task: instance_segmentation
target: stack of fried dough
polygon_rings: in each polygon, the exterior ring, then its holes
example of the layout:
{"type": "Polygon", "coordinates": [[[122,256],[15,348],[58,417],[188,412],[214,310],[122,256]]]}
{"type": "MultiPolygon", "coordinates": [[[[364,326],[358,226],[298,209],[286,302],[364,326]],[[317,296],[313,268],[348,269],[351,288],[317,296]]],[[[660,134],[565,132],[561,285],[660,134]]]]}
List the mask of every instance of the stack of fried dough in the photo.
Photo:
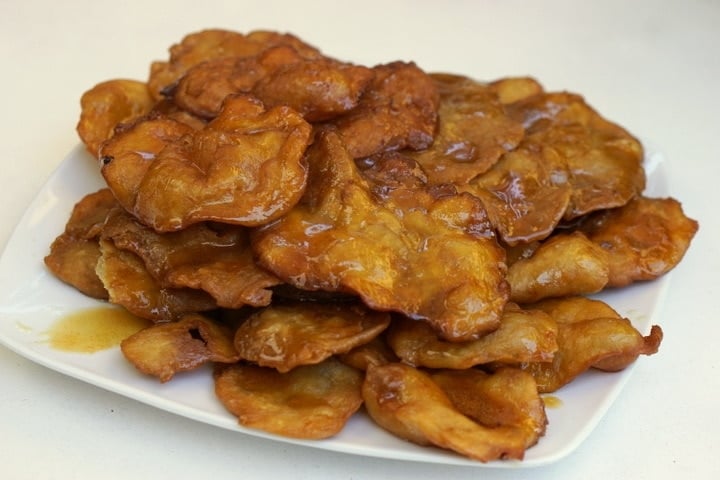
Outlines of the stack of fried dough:
{"type": "Polygon", "coordinates": [[[369,67],[334,59],[293,35],[262,31],[245,34],[220,29],[191,33],[170,48],[169,60],[152,63],[148,81],[117,79],[98,84],[82,95],[78,133],[95,159],[108,186],[79,200],[63,233],[55,240],[44,262],[57,277],[89,296],[106,300],[153,322],[121,343],[122,353],[139,371],[167,382],[177,373],[212,363],[217,397],[243,426],[295,438],[326,438],[337,434],[361,406],[380,427],[410,442],[449,449],[476,460],[519,459],[545,433],[547,421],[542,395],[559,389],[589,369],[617,371],[658,350],[663,331],[655,325],[646,336],[610,306],[587,295],[660,277],[680,262],[698,228],[673,198],[645,198],[642,144],[620,126],[603,118],[577,94],[545,91],[533,78],[507,78],[485,83],[461,75],[426,72],[413,63],[401,61],[369,67]]]}

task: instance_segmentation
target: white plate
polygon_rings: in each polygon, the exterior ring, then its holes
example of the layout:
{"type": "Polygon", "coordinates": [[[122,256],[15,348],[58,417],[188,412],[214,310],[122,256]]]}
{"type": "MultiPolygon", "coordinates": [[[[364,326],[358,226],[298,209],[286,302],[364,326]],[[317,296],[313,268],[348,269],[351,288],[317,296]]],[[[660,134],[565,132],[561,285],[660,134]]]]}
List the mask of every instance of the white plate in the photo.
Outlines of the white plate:
{"type": "MultiPolygon", "coordinates": [[[[527,451],[524,461],[479,463],[439,449],[419,447],[400,440],[381,430],[362,414],[355,415],[341,433],[332,439],[320,441],[302,441],[280,437],[241,427],[215,398],[209,369],[182,374],[165,384],[138,373],[122,356],[118,348],[91,354],[69,353],[53,349],[46,342],[45,332],[60,318],[72,312],[99,305],[97,301],[86,297],[60,282],[46,270],[42,260],[55,237],[62,232],[72,207],[83,195],[105,186],[95,163],[79,145],[65,159],[36,197],[16,228],[0,260],[0,342],[24,357],[55,370],[97,386],[191,419],[246,434],[345,453],[410,461],[493,467],[530,467],[557,461],[571,452],[586,438],[607,410],[629,377],[633,367],[619,373],[589,372],[555,394],[561,406],[548,409],[549,424],[546,434],[537,445],[527,451]]],[[[667,290],[667,276],[659,280],[608,293],[599,296],[632,321],[641,332],[647,332],[667,290]]],[[[646,154],[645,164],[648,175],[647,196],[667,196],[667,187],[662,170],[662,156],[657,153],[646,154]]]]}

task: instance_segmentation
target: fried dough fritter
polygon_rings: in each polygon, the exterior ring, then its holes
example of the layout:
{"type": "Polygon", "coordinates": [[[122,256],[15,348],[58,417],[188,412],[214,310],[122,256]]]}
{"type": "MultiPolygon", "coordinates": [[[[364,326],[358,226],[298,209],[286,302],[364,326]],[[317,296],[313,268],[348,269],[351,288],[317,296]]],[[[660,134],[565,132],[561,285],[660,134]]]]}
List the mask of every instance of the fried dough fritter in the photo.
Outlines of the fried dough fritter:
{"type": "Polygon", "coordinates": [[[177,321],[152,325],[132,335],[121,342],[121,350],[126,359],[142,372],[156,377],[164,383],[172,379],[176,373],[193,370],[208,362],[235,363],[239,359],[233,345],[231,332],[220,324],[199,314],[187,314],[177,321]]]}
{"type": "Polygon", "coordinates": [[[558,349],[551,362],[529,362],[519,367],[532,374],[538,385],[538,391],[542,393],[553,393],[590,368],[596,368],[609,371],[621,370],[633,362],[641,355],[651,355],[657,352],[663,336],[662,330],[658,325],[653,325],[649,334],[645,337],[633,327],[629,320],[622,318],[599,317],[558,324],[558,349]]]}
{"type": "Polygon", "coordinates": [[[108,293],[110,302],[121,306],[137,316],[157,323],[175,320],[186,314],[211,310],[217,307],[215,300],[204,291],[185,288],[174,288],[162,287],[147,270],[141,259],[132,252],[118,249],[109,239],[99,239],[101,255],[97,263],[96,271],[108,293]]]}
{"type": "Polygon", "coordinates": [[[489,86],[463,76],[447,74],[430,74],[439,91],[438,128],[433,143],[428,148],[412,154],[428,175],[429,182],[433,184],[449,183],[462,185],[491,168],[503,154],[516,148],[524,136],[524,130],[521,124],[508,116],[499,98],[489,86]]]}
{"type": "Polygon", "coordinates": [[[645,186],[645,173],[643,167],[643,149],[641,143],[621,127],[603,118],[577,94],[564,93],[543,93],[525,98],[506,107],[510,117],[522,122],[526,131],[526,139],[556,150],[567,163],[569,181],[572,187],[570,202],[564,216],[564,220],[572,220],[593,211],[621,206],[642,192],[645,186]]]}
{"type": "Polygon", "coordinates": [[[474,234],[479,213],[472,214],[473,209],[483,210],[470,196],[454,195],[436,199],[417,190],[403,199],[416,198],[411,205],[383,204],[373,195],[337,136],[330,131],[318,136],[308,156],[312,180],[302,201],[283,218],[254,232],[252,242],[260,263],[284,281],[301,289],[354,292],[372,309],[397,311],[414,318],[427,320],[445,338],[459,341],[474,338],[497,327],[508,294],[505,279],[504,253],[492,237],[482,237],[474,234]]]}
{"type": "Polygon", "coordinates": [[[500,459],[523,459],[525,440],[523,432],[515,429],[497,428],[488,428],[473,421],[458,410],[440,387],[426,374],[402,362],[384,365],[369,367],[362,388],[362,393],[366,409],[373,421],[389,432],[401,438],[420,445],[433,445],[458,452],[466,456],[482,462],[500,459]]]}
{"type": "Polygon", "coordinates": [[[306,58],[287,44],[268,48],[253,57],[225,57],[203,62],[190,69],[180,80],[172,92],[173,101],[184,109],[205,118],[213,118],[220,113],[224,100],[229,96],[240,93],[252,94],[264,103],[265,107],[288,106],[297,111],[310,122],[324,121],[347,112],[356,107],[363,92],[373,77],[373,71],[366,67],[353,65],[324,57],[306,58]]]}
{"type": "Polygon", "coordinates": [[[186,35],[180,42],[171,46],[169,50],[170,55],[168,61],[157,61],[152,63],[148,83],[152,95],[158,101],[163,98],[163,92],[170,88],[191,68],[200,63],[220,58],[238,58],[254,56],[269,48],[280,45],[287,45],[299,52],[306,58],[318,57],[322,54],[318,50],[291,34],[283,34],[276,32],[259,30],[244,34],[232,31],[219,29],[208,29],[186,35]]]}
{"type": "Polygon", "coordinates": [[[75,288],[84,294],[94,298],[107,299],[109,294],[95,271],[97,263],[101,255],[98,241],[101,229],[106,217],[111,210],[117,207],[117,202],[109,189],[103,188],[96,192],[88,194],[75,204],[64,231],[53,242],[50,247],[50,251],[44,259],[45,265],[56,277],[75,288]]]}
{"type": "Polygon", "coordinates": [[[501,362],[513,364],[527,362],[546,362],[551,360],[558,347],[556,339],[557,333],[557,324],[546,314],[538,310],[523,310],[514,305],[508,305],[497,329],[477,339],[464,342],[450,342],[439,339],[436,333],[426,324],[406,318],[395,318],[386,335],[388,344],[402,361],[413,366],[433,368],[458,369],[465,369],[494,362],[501,362]]]}
{"type": "Polygon", "coordinates": [[[243,96],[229,98],[225,103],[222,113],[202,130],[195,130],[182,123],[165,118],[146,120],[116,135],[102,146],[101,153],[103,161],[102,174],[122,205],[145,224],[158,231],[176,231],[198,222],[213,221],[250,226],[261,225],[281,216],[300,199],[306,184],[307,172],[303,157],[311,135],[311,126],[298,114],[285,106],[266,110],[254,99],[243,96]]]}
{"type": "Polygon", "coordinates": [[[559,233],[542,242],[530,257],[517,260],[509,266],[507,278],[511,286],[510,300],[519,303],[532,303],[548,297],[561,297],[597,293],[608,285],[610,267],[607,252],[580,232],[571,233],[559,233]]]}
{"type": "Polygon", "coordinates": [[[373,67],[374,77],[360,99],[358,106],[345,115],[335,119],[331,122],[337,129],[351,156],[359,159],[383,152],[403,149],[420,150],[428,147],[432,144],[436,128],[439,99],[437,88],[432,78],[415,64],[398,61],[373,67]]]}
{"type": "Polygon", "coordinates": [[[81,95],[81,113],[76,129],[88,152],[97,159],[101,144],[113,135],[115,128],[119,125],[130,122],[150,112],[155,103],[146,83],[135,80],[125,79],[114,79],[99,83],[81,95]]]}
{"type": "Polygon", "coordinates": [[[281,373],[274,369],[241,363],[217,368],[214,375],[216,395],[224,406],[239,419],[241,425],[292,438],[318,439],[331,437],[341,431],[347,421],[362,405],[361,387],[363,379],[362,372],[331,358],[318,364],[300,366],[286,373],[281,373]]]}
{"type": "Polygon", "coordinates": [[[355,347],[369,342],[387,328],[390,322],[390,316],[386,313],[372,311],[360,305],[343,305],[303,303],[295,303],[288,305],[282,304],[268,307],[252,315],[237,329],[234,341],[241,358],[264,367],[272,367],[282,373],[289,371],[298,366],[319,363],[335,354],[346,353],[355,347]]]}
{"type": "Polygon", "coordinates": [[[538,393],[535,379],[528,373],[516,368],[501,368],[491,373],[472,368],[464,370],[443,370],[431,374],[432,380],[439,385],[457,409],[463,414],[479,423],[492,428],[499,427],[521,431],[525,440],[525,449],[535,445],[544,434],[548,423],[543,400],[538,393]]]}
{"type": "Polygon", "coordinates": [[[141,258],[147,270],[162,287],[179,288],[185,287],[207,291],[214,299],[219,307],[237,309],[247,305],[258,307],[270,304],[272,292],[269,288],[279,284],[280,280],[256,264],[249,243],[249,232],[243,227],[219,225],[212,226],[206,223],[196,224],[176,232],[159,233],[142,224],[124,210],[116,209],[108,217],[102,231],[103,238],[110,239],[116,248],[129,251],[141,258]]]}
{"type": "Polygon", "coordinates": [[[482,200],[491,221],[503,241],[511,246],[545,239],[553,232],[567,210],[572,192],[568,179],[566,161],[554,150],[529,142],[524,142],[516,149],[507,153],[489,170],[475,179],[462,189],[470,192],[482,200]]]}
{"type": "Polygon", "coordinates": [[[584,232],[590,240],[600,246],[607,253],[609,262],[609,275],[608,286],[621,287],[635,282],[655,279],[673,269],[682,259],[698,229],[698,222],[685,216],[680,202],[671,198],[656,198],[638,197],[621,208],[600,212],[581,224],[580,230],[584,232]]]}

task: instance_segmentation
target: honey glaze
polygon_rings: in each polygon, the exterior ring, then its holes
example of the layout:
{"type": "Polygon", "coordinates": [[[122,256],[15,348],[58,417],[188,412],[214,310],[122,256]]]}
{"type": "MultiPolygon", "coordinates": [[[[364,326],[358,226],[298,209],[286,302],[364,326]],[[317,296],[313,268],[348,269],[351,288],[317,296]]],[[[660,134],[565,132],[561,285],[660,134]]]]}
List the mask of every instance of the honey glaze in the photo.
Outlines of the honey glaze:
{"type": "Polygon", "coordinates": [[[555,396],[551,395],[546,395],[542,397],[546,408],[554,409],[560,407],[564,404],[563,403],[561,399],[555,396]]]}
{"type": "Polygon", "coordinates": [[[47,341],[52,348],[64,351],[83,353],[92,353],[111,348],[120,344],[122,340],[146,327],[152,324],[148,320],[137,317],[123,309],[115,307],[102,306],[77,311],[59,319],[46,333],[47,341]]]}

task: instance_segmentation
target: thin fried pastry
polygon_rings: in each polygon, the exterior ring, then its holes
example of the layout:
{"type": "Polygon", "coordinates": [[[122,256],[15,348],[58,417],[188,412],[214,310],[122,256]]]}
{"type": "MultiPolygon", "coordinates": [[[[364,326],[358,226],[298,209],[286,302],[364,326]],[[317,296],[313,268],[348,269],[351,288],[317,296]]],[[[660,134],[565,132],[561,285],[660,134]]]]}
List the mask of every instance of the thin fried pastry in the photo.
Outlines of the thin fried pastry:
{"type": "Polygon", "coordinates": [[[548,423],[544,402],[538,393],[535,379],[528,373],[516,368],[501,368],[489,374],[478,369],[454,370],[444,370],[431,373],[432,380],[440,386],[456,408],[463,414],[483,425],[493,428],[504,428],[520,431],[525,439],[525,449],[535,445],[544,434],[548,423]]]}
{"type": "Polygon", "coordinates": [[[539,246],[529,258],[520,259],[509,266],[507,278],[511,286],[510,300],[519,303],[529,303],[536,302],[544,298],[590,294],[600,292],[608,283],[610,272],[609,259],[606,251],[579,232],[557,234],[543,242],[539,246]]]}
{"type": "Polygon", "coordinates": [[[56,277],[75,288],[84,294],[94,298],[107,299],[108,294],[102,282],[95,272],[96,266],[101,254],[98,240],[102,226],[108,213],[118,205],[111,191],[107,187],[96,192],[88,194],[76,203],[66,224],[64,232],[55,239],[51,245],[48,255],[44,258],[44,262],[47,267],[56,277]]]}
{"type": "Polygon", "coordinates": [[[207,317],[197,314],[187,314],[177,321],[152,325],[132,335],[121,342],[121,350],[125,358],[143,373],[156,377],[163,383],[172,379],[177,373],[196,369],[209,362],[234,363],[239,359],[232,341],[232,333],[225,327],[207,317]]]}
{"type": "Polygon", "coordinates": [[[296,303],[270,306],[252,315],[237,329],[234,340],[235,346],[241,358],[261,366],[274,368],[280,372],[286,372],[301,365],[316,364],[336,354],[345,353],[357,346],[369,342],[387,328],[390,322],[390,316],[386,313],[372,311],[360,305],[335,305],[329,304],[296,303]]]}
{"type": "Polygon", "coordinates": [[[521,364],[520,368],[530,373],[536,379],[540,393],[553,393],[592,367],[610,371],[616,371],[626,367],[633,362],[641,355],[651,355],[657,352],[663,336],[661,327],[654,325],[648,335],[644,336],[633,327],[629,320],[622,318],[605,318],[602,317],[558,324],[558,349],[551,362],[521,364]]]}
{"type": "Polygon", "coordinates": [[[503,105],[493,90],[489,86],[463,76],[447,74],[430,74],[439,91],[438,126],[433,143],[428,148],[412,154],[425,171],[431,184],[453,183],[462,185],[491,168],[503,154],[514,149],[520,142],[525,134],[521,124],[506,115],[503,105]]]}
{"type": "Polygon", "coordinates": [[[514,363],[551,361],[558,347],[556,339],[558,325],[546,314],[538,310],[524,310],[510,304],[505,311],[497,329],[477,339],[463,342],[453,342],[443,341],[427,324],[406,318],[395,318],[386,335],[386,340],[397,356],[405,363],[420,367],[455,369],[466,369],[478,365],[494,362],[514,363]]]}
{"type": "Polygon", "coordinates": [[[409,316],[427,321],[446,339],[467,340],[497,327],[507,297],[503,252],[492,237],[483,236],[474,229],[485,222],[483,208],[468,195],[451,195],[436,199],[427,193],[415,192],[415,203],[404,206],[393,201],[383,205],[371,194],[369,186],[359,173],[353,161],[335,134],[327,132],[318,136],[308,156],[312,180],[301,203],[278,221],[254,232],[252,243],[260,264],[288,283],[300,289],[349,292],[357,294],[372,309],[397,311],[409,316]]]}
{"type": "Polygon", "coordinates": [[[327,58],[305,58],[289,45],[280,45],[268,49],[253,57],[225,57],[201,63],[189,70],[180,80],[172,92],[173,101],[184,109],[204,118],[215,118],[219,113],[226,97],[234,94],[245,93],[255,95],[267,108],[284,105],[291,107],[311,122],[325,121],[349,111],[356,107],[363,92],[373,77],[372,69],[327,58]]]}
{"type": "Polygon", "coordinates": [[[476,178],[462,189],[470,192],[481,199],[498,234],[505,244],[512,246],[545,239],[553,232],[561,220],[569,205],[572,190],[568,181],[567,168],[564,159],[554,150],[529,142],[524,142],[516,149],[503,155],[488,171],[476,178]]]}
{"type": "Polygon", "coordinates": [[[330,121],[336,127],[352,158],[362,158],[386,151],[393,151],[403,149],[419,150],[429,147],[433,141],[436,128],[439,99],[437,88],[431,77],[414,63],[394,62],[373,67],[374,77],[360,99],[358,106],[345,115],[330,121]]]}
{"type": "Polygon", "coordinates": [[[623,128],[603,118],[578,95],[569,93],[541,93],[507,105],[509,116],[523,123],[526,131],[526,139],[557,151],[566,162],[572,191],[570,201],[563,218],[569,221],[593,211],[622,206],[643,191],[646,182],[643,166],[643,149],[641,143],[623,128]]]}
{"type": "Polygon", "coordinates": [[[97,158],[101,144],[113,135],[116,127],[124,123],[128,123],[150,112],[155,103],[145,82],[127,79],[114,79],[99,83],[81,95],[81,113],[76,129],[87,150],[93,157],[97,158]]]}
{"type": "Polygon", "coordinates": [[[188,313],[207,311],[217,308],[215,300],[204,291],[187,288],[169,288],[160,286],[147,270],[141,258],[129,251],[118,249],[109,239],[99,239],[101,255],[97,263],[96,271],[108,293],[110,303],[122,306],[138,317],[145,318],[157,323],[175,320],[188,313]]]}
{"type": "Polygon", "coordinates": [[[191,68],[200,63],[214,59],[231,57],[238,58],[254,56],[267,49],[279,45],[287,45],[299,52],[306,58],[317,57],[321,55],[318,50],[291,34],[284,34],[276,32],[259,30],[244,34],[232,31],[219,29],[207,29],[188,34],[178,43],[171,46],[169,50],[170,55],[168,61],[157,61],[152,63],[148,83],[151,93],[156,100],[162,100],[167,89],[172,89],[177,81],[191,68]]]}
{"type": "Polygon", "coordinates": [[[303,158],[311,133],[311,127],[300,115],[287,107],[278,107],[267,110],[256,100],[244,95],[227,99],[221,114],[200,131],[166,118],[144,121],[114,137],[101,148],[102,174],[122,205],[145,224],[158,231],[175,231],[203,221],[214,221],[247,226],[261,225],[283,215],[301,198],[308,175],[303,158]]]}
{"type": "Polygon", "coordinates": [[[147,270],[162,287],[199,289],[207,292],[215,299],[219,307],[237,309],[247,305],[258,307],[269,305],[272,295],[271,287],[279,284],[280,280],[256,264],[249,245],[248,230],[242,227],[220,225],[196,224],[176,232],[159,233],[142,224],[122,209],[116,209],[108,217],[103,228],[103,238],[111,239],[116,248],[132,252],[142,259],[147,270]]]}
{"type": "MultiPolygon", "coordinates": [[[[622,319],[622,316],[609,305],[603,301],[582,296],[572,296],[568,297],[545,299],[524,307],[528,308],[542,310],[552,317],[559,324],[567,324],[599,318],[609,318],[622,319]]],[[[607,371],[619,371],[633,363],[637,357],[636,352],[631,352],[624,354],[613,355],[602,359],[592,364],[592,368],[607,371]]]]}
{"type": "Polygon", "coordinates": [[[595,243],[607,253],[609,264],[609,274],[608,287],[622,287],[637,281],[645,281],[657,278],[674,268],[682,259],[698,229],[698,223],[685,215],[679,202],[672,198],[656,198],[638,197],[623,207],[599,213],[583,223],[580,229],[595,243]]]}
{"type": "Polygon", "coordinates": [[[214,375],[216,395],[224,406],[239,419],[241,425],[292,438],[317,439],[332,437],[342,430],[348,420],[362,405],[361,387],[363,379],[362,372],[331,358],[318,364],[301,366],[283,374],[274,369],[241,363],[217,368],[214,375]]]}
{"type": "Polygon", "coordinates": [[[394,363],[380,366],[369,366],[362,389],[365,406],[371,418],[380,426],[396,436],[420,445],[432,445],[451,450],[479,461],[484,462],[500,459],[523,459],[525,441],[523,433],[518,430],[499,428],[489,428],[475,422],[460,412],[443,391],[428,375],[410,366],[400,363],[394,363]]]}

